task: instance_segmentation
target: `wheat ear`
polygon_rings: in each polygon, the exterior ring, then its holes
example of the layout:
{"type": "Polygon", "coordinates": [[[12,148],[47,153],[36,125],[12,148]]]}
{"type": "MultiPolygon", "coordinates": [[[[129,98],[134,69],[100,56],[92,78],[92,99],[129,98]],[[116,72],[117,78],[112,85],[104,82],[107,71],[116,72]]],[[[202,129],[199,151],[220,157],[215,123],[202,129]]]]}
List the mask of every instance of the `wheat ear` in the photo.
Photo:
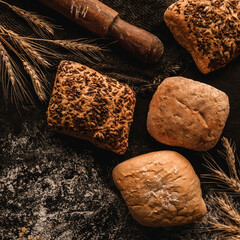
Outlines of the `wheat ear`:
{"type": "Polygon", "coordinates": [[[44,86],[40,77],[42,75],[39,72],[34,69],[34,68],[28,61],[24,60],[23,59],[22,63],[24,67],[24,69],[30,77],[31,80],[35,91],[37,95],[41,101],[45,101],[47,98],[46,94],[46,90],[44,86]]]}
{"type": "Polygon", "coordinates": [[[22,52],[26,53],[31,60],[47,68],[51,66],[49,62],[44,58],[42,56],[37,50],[38,49],[34,47],[28,39],[23,37],[16,33],[3,27],[4,26],[0,26],[0,29],[2,33],[7,35],[10,39],[22,52]]]}
{"type": "MultiPolygon", "coordinates": [[[[36,43],[37,42],[47,42],[56,45],[69,51],[73,53],[74,55],[79,56],[86,59],[86,60],[91,61],[86,55],[88,55],[94,59],[98,61],[100,61],[102,57],[103,59],[103,53],[102,55],[101,51],[107,51],[107,49],[103,46],[98,45],[94,43],[91,43],[94,41],[90,41],[85,39],[81,39],[61,40],[46,39],[38,38],[24,37],[24,39],[29,41],[34,46],[35,44],[37,49],[38,49],[42,46],[36,43]]],[[[51,55],[51,57],[59,58],[60,55],[59,55],[54,52],[49,52],[49,49],[42,49],[41,53],[42,51],[43,53],[51,55]]]]}
{"type": "Polygon", "coordinates": [[[87,40],[82,40],[82,42],[81,43],[81,39],[76,39],[74,40],[51,40],[51,42],[69,50],[74,51],[91,52],[99,52],[102,48],[98,46],[91,44],[87,42],[83,42],[87,40]]]}
{"type": "Polygon", "coordinates": [[[234,156],[235,149],[234,149],[226,138],[222,139],[225,152],[225,154],[222,154],[226,160],[229,169],[230,175],[229,177],[219,166],[209,154],[208,156],[209,160],[208,160],[205,154],[204,158],[207,164],[205,166],[209,169],[211,173],[207,174],[200,175],[204,178],[208,178],[218,182],[218,181],[224,185],[230,190],[235,193],[235,194],[240,195],[240,183],[239,178],[237,174],[236,167],[235,154],[234,156]]]}
{"type": "Polygon", "coordinates": [[[103,57],[102,56],[100,51],[104,50],[104,48],[91,43],[86,41],[87,40],[80,39],[77,39],[73,40],[48,40],[52,43],[66,49],[70,51],[76,55],[78,55],[82,57],[87,57],[82,53],[87,54],[98,61],[100,60],[99,56],[103,57]],[[97,54],[99,55],[96,55],[97,54]]]}
{"type": "Polygon", "coordinates": [[[13,11],[18,15],[27,21],[27,22],[31,27],[34,31],[42,37],[45,37],[54,35],[54,28],[55,26],[49,22],[44,19],[43,17],[38,15],[38,14],[31,12],[25,10],[10,4],[4,1],[0,0],[0,2],[8,6],[13,11]]]}
{"type": "Polygon", "coordinates": [[[225,153],[224,155],[226,159],[228,166],[231,177],[238,179],[238,175],[236,169],[235,151],[235,146],[231,144],[229,140],[227,138],[223,137],[222,140],[223,145],[225,149],[225,153]]]}
{"type": "Polygon", "coordinates": [[[11,103],[15,102],[18,107],[19,100],[21,103],[22,101],[30,99],[30,95],[27,93],[26,89],[27,89],[21,76],[19,69],[14,61],[9,55],[6,49],[2,43],[1,41],[5,42],[4,41],[4,39],[0,38],[0,59],[1,57],[2,66],[0,70],[1,71],[3,91],[5,99],[8,99],[8,92],[9,84],[11,87],[11,103]],[[8,80],[7,82],[7,78],[8,76],[8,80]]]}
{"type": "MultiPolygon", "coordinates": [[[[46,89],[43,84],[42,79],[46,80],[44,75],[39,72],[42,70],[35,70],[31,64],[27,61],[25,57],[24,57],[15,50],[12,45],[8,43],[5,39],[0,36],[0,38],[16,55],[20,60],[22,63],[24,67],[24,69],[30,77],[31,78],[34,89],[36,92],[40,100],[44,101],[45,99],[46,101],[46,89]]],[[[32,102],[31,97],[27,92],[27,88],[22,78],[20,77],[21,75],[19,72],[15,79],[18,83],[22,83],[17,85],[19,85],[18,91],[15,91],[15,92],[14,96],[18,96],[17,93],[20,93],[18,92],[23,91],[24,93],[28,98],[27,100],[31,100],[30,101],[34,106],[33,100],[32,102]],[[22,80],[21,82],[18,80],[22,80]]],[[[14,64],[13,71],[17,71],[18,69],[19,68],[15,65],[14,64]]],[[[35,67],[38,68],[38,66],[35,67]]],[[[23,99],[20,100],[23,101],[23,99]]]]}
{"type": "Polygon", "coordinates": [[[204,178],[208,178],[213,180],[217,182],[219,181],[220,182],[228,187],[228,189],[239,195],[240,195],[240,182],[234,178],[228,177],[222,169],[220,170],[217,169],[216,166],[212,165],[209,161],[206,160],[206,167],[213,173],[205,174],[200,175],[204,178]]]}
{"type": "MultiPolygon", "coordinates": [[[[8,78],[14,88],[15,84],[16,75],[13,70],[12,61],[11,62],[10,57],[7,52],[5,48],[1,42],[0,43],[0,55],[2,62],[3,67],[5,67],[5,72],[8,76],[8,78]]],[[[8,93],[7,86],[8,85],[6,79],[3,75],[4,75],[4,72],[1,67],[1,70],[2,74],[3,74],[1,79],[2,79],[3,92],[6,98],[8,97],[8,93]]]]}
{"type": "Polygon", "coordinates": [[[222,197],[215,196],[215,200],[220,208],[226,216],[227,217],[232,220],[235,224],[239,226],[240,229],[240,215],[238,211],[234,208],[229,199],[226,193],[222,194],[222,197]]]}
{"type": "Polygon", "coordinates": [[[222,223],[215,221],[208,221],[206,222],[210,225],[209,230],[210,231],[216,231],[221,232],[227,236],[232,235],[240,235],[240,230],[239,226],[233,225],[231,223],[227,224],[222,223]]]}
{"type": "Polygon", "coordinates": [[[203,229],[205,231],[210,231],[208,232],[215,231],[214,235],[224,237],[224,239],[232,239],[238,239],[240,236],[240,227],[239,223],[240,221],[240,217],[239,213],[234,207],[232,203],[228,197],[227,194],[223,194],[220,196],[215,195],[217,194],[212,194],[208,200],[209,207],[210,206],[215,208],[219,210],[213,212],[212,214],[209,214],[207,219],[205,219],[203,229]]]}

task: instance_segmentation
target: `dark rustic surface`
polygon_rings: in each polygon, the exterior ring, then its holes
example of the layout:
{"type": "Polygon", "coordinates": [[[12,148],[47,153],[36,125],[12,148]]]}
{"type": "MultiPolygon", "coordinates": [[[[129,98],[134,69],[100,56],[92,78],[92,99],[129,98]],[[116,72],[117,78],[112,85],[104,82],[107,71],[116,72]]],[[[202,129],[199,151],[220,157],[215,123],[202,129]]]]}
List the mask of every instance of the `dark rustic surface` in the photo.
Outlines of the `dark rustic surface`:
{"type": "MultiPolygon", "coordinates": [[[[0,239],[19,239],[24,226],[27,230],[23,237],[40,237],[40,239],[116,239],[120,240],[185,239],[212,239],[211,235],[199,231],[199,223],[170,228],[150,228],[142,227],[132,219],[122,198],[113,183],[111,175],[112,169],[120,162],[134,156],[152,151],[167,149],[175,150],[184,155],[192,164],[198,175],[207,171],[201,153],[179,148],[175,148],[160,144],[150,137],[146,129],[146,116],[153,91],[146,91],[147,85],[153,83],[154,79],[161,80],[165,77],[178,74],[210,84],[227,93],[230,99],[231,111],[223,135],[234,140],[240,149],[240,94],[240,77],[239,58],[232,62],[225,68],[207,75],[201,74],[194,64],[189,54],[176,43],[163,21],[163,12],[174,0],[118,0],[114,1],[104,0],[104,2],[119,12],[122,18],[157,35],[163,42],[165,46],[165,52],[160,62],[152,66],[145,65],[130,57],[115,44],[111,45],[111,51],[105,53],[105,61],[98,63],[88,63],[84,60],[65,55],[62,57],[85,63],[101,72],[131,85],[137,91],[137,102],[134,119],[130,134],[129,147],[125,155],[120,156],[107,151],[98,149],[89,143],[63,135],[58,134],[48,129],[46,122],[46,114],[47,104],[37,103],[38,110],[27,106],[21,112],[21,117],[11,105],[7,108],[1,95],[0,102],[0,239]]],[[[85,37],[96,38],[92,34],[72,23],[53,11],[46,8],[36,1],[11,1],[26,9],[53,18],[56,23],[63,26],[63,30],[57,30],[57,38],[70,38],[85,37]]],[[[0,4],[0,20],[5,26],[25,35],[32,35],[31,30],[17,17],[0,4]]],[[[57,63],[49,72],[48,77],[52,87],[57,63]]],[[[210,186],[202,184],[203,194],[206,201],[210,186]]],[[[217,157],[217,150],[222,148],[220,142],[210,153],[217,157]]],[[[217,158],[218,162],[222,165],[223,159],[217,158]]]]}

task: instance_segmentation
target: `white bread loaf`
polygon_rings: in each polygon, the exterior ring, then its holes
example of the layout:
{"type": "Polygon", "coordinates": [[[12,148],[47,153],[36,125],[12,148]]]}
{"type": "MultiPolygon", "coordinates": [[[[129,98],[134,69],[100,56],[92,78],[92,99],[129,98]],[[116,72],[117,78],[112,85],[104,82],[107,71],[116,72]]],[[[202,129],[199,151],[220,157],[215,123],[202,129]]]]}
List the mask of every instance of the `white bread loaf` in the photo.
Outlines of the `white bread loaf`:
{"type": "Polygon", "coordinates": [[[116,166],[113,171],[113,179],[117,187],[120,191],[134,219],[144,226],[161,227],[178,225],[190,223],[201,218],[206,212],[206,207],[202,198],[202,194],[200,186],[200,181],[188,160],[176,152],[170,151],[159,151],[138,156],[123,162],[116,166]]]}

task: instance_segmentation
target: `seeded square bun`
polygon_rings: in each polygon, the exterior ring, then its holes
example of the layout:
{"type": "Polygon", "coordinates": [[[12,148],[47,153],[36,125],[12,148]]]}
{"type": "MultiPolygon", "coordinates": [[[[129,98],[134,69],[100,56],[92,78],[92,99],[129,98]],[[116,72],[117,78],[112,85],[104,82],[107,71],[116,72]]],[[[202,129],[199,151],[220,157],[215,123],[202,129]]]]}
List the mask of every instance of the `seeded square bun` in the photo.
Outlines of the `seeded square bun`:
{"type": "Polygon", "coordinates": [[[52,94],[47,112],[47,121],[50,128],[58,132],[89,141],[101,148],[107,149],[119,154],[124,154],[128,146],[128,140],[130,128],[133,118],[136,99],[135,94],[129,86],[121,83],[116,80],[103,75],[88,67],[75,62],[67,61],[62,61],[59,65],[52,94]]]}
{"type": "Polygon", "coordinates": [[[150,135],[158,141],[164,144],[182,147],[198,151],[207,151],[214,147],[218,141],[221,135],[229,114],[229,103],[228,96],[223,92],[209,85],[195,81],[182,77],[171,77],[165,79],[159,86],[154,94],[150,103],[147,121],[147,128],[150,135]]]}
{"type": "Polygon", "coordinates": [[[189,161],[181,155],[173,151],[159,151],[141,155],[125,161],[116,166],[113,171],[113,179],[115,184],[120,191],[128,207],[128,208],[134,219],[144,226],[159,227],[173,226],[178,225],[187,224],[197,220],[204,216],[206,213],[206,206],[202,198],[202,194],[199,179],[189,161]]]}
{"type": "Polygon", "coordinates": [[[240,54],[240,0],[180,0],[173,4],[165,11],[164,18],[166,23],[176,40],[185,48],[189,51],[200,71],[205,74],[225,66],[229,62],[240,54]]]}

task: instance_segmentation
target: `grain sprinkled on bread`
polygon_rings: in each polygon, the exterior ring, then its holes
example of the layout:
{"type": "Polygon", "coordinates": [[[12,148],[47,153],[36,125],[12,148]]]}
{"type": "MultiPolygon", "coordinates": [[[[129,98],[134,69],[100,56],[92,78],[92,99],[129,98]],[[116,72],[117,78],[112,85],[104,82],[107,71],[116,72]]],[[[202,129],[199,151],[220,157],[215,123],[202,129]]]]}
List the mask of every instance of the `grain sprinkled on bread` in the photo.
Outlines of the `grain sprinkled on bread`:
{"type": "Polygon", "coordinates": [[[190,52],[196,64],[201,72],[206,73],[210,72],[223,67],[229,62],[240,54],[240,1],[236,0],[188,0],[179,0],[168,8],[164,14],[165,22],[170,29],[177,41],[190,52]]]}
{"type": "Polygon", "coordinates": [[[66,61],[62,61],[59,66],[52,95],[49,103],[49,107],[47,113],[47,119],[49,127],[58,132],[79,138],[87,140],[93,143],[98,147],[107,149],[119,154],[124,154],[128,146],[128,138],[131,124],[133,120],[134,109],[136,100],[135,95],[131,88],[127,85],[121,83],[116,80],[103,75],[85,66],[75,62],[66,61]]]}

